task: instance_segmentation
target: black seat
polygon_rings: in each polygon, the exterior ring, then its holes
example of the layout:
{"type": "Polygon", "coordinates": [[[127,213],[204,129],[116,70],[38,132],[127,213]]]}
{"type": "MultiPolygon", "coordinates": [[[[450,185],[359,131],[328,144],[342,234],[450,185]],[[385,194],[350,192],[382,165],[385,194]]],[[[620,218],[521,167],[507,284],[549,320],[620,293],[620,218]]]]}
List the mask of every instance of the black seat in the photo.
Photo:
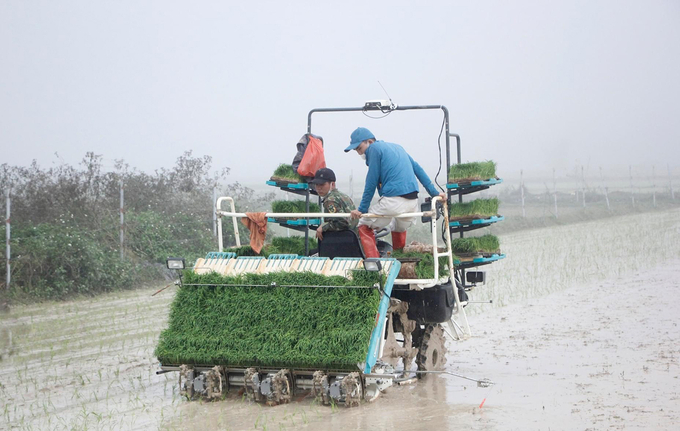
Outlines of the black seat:
{"type": "Polygon", "coordinates": [[[318,253],[319,257],[327,257],[331,259],[338,257],[356,257],[365,258],[357,235],[353,230],[345,230],[343,231],[331,231],[323,233],[323,240],[318,242],[318,253]]]}

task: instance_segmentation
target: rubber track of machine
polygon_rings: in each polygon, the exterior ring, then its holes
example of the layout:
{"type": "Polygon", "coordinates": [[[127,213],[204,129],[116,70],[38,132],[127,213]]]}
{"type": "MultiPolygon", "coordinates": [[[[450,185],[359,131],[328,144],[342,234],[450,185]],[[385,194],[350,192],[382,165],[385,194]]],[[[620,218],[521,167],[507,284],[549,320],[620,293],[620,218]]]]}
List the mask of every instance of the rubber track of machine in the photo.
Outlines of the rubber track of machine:
{"type": "Polygon", "coordinates": [[[363,397],[362,380],[358,372],[352,372],[343,378],[341,383],[345,396],[345,406],[350,407],[359,406],[362,398],[363,397]]]}
{"type": "Polygon", "coordinates": [[[427,325],[421,344],[416,360],[418,370],[425,371],[442,371],[446,362],[447,349],[445,343],[445,337],[443,329],[439,323],[434,325],[427,325]]]}

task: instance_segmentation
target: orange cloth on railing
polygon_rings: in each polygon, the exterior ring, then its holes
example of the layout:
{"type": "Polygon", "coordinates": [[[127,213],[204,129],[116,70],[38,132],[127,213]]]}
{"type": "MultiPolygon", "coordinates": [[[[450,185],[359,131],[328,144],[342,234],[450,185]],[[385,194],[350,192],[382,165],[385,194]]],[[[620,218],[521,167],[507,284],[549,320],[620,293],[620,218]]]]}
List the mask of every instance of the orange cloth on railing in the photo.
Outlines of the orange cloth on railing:
{"type": "Polygon", "coordinates": [[[267,218],[265,212],[250,213],[246,213],[247,218],[242,218],[241,221],[250,231],[250,246],[256,253],[260,253],[263,247],[267,229],[267,218]]]}

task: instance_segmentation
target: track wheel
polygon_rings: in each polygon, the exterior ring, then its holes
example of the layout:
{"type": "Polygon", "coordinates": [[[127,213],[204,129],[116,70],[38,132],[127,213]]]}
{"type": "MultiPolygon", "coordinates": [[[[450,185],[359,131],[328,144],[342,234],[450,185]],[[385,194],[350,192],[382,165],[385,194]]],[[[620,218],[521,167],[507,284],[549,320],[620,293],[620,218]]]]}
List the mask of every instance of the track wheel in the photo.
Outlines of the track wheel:
{"type": "Polygon", "coordinates": [[[358,372],[353,372],[342,378],[341,385],[343,389],[345,399],[344,402],[346,407],[359,406],[361,399],[363,395],[362,384],[362,380],[358,372]]]}
{"type": "Polygon", "coordinates": [[[442,327],[439,323],[432,325],[427,325],[425,329],[416,359],[416,363],[419,371],[438,371],[443,370],[446,360],[447,349],[445,343],[445,335],[442,327]]]}

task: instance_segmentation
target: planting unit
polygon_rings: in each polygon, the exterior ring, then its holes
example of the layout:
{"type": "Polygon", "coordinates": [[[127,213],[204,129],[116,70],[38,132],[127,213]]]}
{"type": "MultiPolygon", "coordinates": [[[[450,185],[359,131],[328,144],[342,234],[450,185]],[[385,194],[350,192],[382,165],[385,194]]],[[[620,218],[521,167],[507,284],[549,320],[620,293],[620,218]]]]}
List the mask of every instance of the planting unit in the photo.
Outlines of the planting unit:
{"type": "MultiPolygon", "coordinates": [[[[168,328],[162,334],[155,354],[161,362],[161,372],[179,371],[180,392],[188,397],[221,398],[232,388],[241,388],[249,399],[276,404],[290,401],[293,395],[309,393],[325,404],[339,402],[349,406],[377,398],[388,387],[417,381],[417,377],[436,372],[458,375],[445,370],[446,356],[445,334],[458,341],[467,339],[471,334],[464,307],[467,303],[467,291],[484,281],[483,273],[469,271],[466,278],[465,269],[503,258],[502,254],[480,255],[470,259],[453,254],[451,233],[470,229],[458,228],[449,218],[448,202],[437,197],[427,200],[418,213],[398,214],[389,217],[419,217],[431,227],[431,243],[423,246],[428,255],[397,252],[391,257],[391,245],[379,240],[380,258],[365,259],[355,231],[326,232],[315,256],[309,256],[309,230],[326,218],[351,216],[347,214],[310,212],[310,195],[316,195],[306,183],[277,179],[266,183],[305,198],[305,212],[272,212],[266,214],[268,221],[305,231],[305,255],[238,256],[224,250],[222,239],[222,217],[231,218],[239,247],[236,218],[246,217],[245,213],[237,212],[232,198],[222,197],[216,201],[219,252],[211,252],[180,277],[178,293],[172,306],[168,328]],[[423,264],[410,273],[400,271],[403,265],[423,264]],[[221,209],[224,202],[230,203],[230,210],[221,209]],[[291,221],[306,222],[295,225],[291,221]]],[[[364,107],[315,109],[309,112],[307,133],[311,133],[314,113],[377,111],[441,110],[444,116],[447,167],[450,171],[450,137],[456,137],[458,156],[460,162],[460,139],[449,131],[448,109],[439,105],[397,107],[369,101],[364,107]]],[[[501,180],[489,178],[479,182],[447,184],[448,198],[483,189],[501,180]]],[[[183,259],[170,259],[168,267],[183,268],[183,259]]],[[[491,383],[487,380],[476,380],[481,387],[491,383]]],[[[364,213],[361,217],[381,217],[364,213]]]]}

